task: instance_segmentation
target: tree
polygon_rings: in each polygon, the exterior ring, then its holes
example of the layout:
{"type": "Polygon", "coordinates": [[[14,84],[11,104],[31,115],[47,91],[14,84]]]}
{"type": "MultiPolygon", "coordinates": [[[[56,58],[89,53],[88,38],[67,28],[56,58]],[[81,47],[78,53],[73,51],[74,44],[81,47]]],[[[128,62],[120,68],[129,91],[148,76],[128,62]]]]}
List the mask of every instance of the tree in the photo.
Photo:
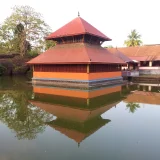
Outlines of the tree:
{"type": "Polygon", "coordinates": [[[25,32],[24,31],[24,27],[21,23],[17,25],[15,31],[15,35],[16,35],[18,36],[14,38],[17,39],[20,52],[21,53],[28,53],[26,52],[31,50],[31,45],[30,44],[26,39],[25,32]]]}
{"type": "Polygon", "coordinates": [[[136,108],[140,108],[140,105],[136,103],[131,102],[126,105],[126,106],[129,110],[129,112],[133,113],[138,109],[136,108]]]}
{"type": "Polygon", "coordinates": [[[53,119],[53,115],[50,114],[35,106],[28,102],[28,100],[30,93],[25,90],[17,90],[19,91],[13,90],[9,90],[5,91],[2,91],[0,94],[0,121],[7,125],[8,127],[9,128],[16,133],[16,137],[19,139],[29,139],[27,140],[35,139],[37,135],[37,134],[42,133],[45,129],[45,123],[52,120],[53,119]]]}
{"type": "Polygon", "coordinates": [[[13,11],[10,17],[8,17],[0,27],[0,38],[1,42],[9,42],[10,46],[7,48],[12,48],[16,46],[12,44],[14,39],[18,40],[16,41],[19,45],[19,48],[21,56],[24,56],[28,50],[28,47],[39,48],[39,50],[43,50],[46,48],[45,47],[42,42],[44,42],[44,37],[50,33],[50,27],[46,24],[42,18],[40,13],[35,12],[35,11],[32,7],[28,6],[15,6],[13,9],[13,11]]]}
{"type": "Polygon", "coordinates": [[[56,44],[56,42],[54,41],[49,40],[45,41],[45,50],[49,49],[55,46],[56,44]]]}
{"type": "Polygon", "coordinates": [[[138,34],[138,33],[135,29],[130,32],[132,33],[127,36],[128,39],[125,41],[124,40],[124,44],[128,47],[135,46],[140,46],[142,43],[141,38],[140,40],[141,36],[142,35],[138,34]]]}

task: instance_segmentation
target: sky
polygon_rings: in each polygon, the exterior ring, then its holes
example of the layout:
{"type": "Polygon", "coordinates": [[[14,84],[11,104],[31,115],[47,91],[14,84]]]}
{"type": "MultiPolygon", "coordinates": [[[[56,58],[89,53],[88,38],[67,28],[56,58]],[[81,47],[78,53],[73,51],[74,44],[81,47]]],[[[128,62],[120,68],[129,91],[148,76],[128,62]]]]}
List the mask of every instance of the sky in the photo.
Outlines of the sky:
{"type": "Polygon", "coordinates": [[[51,27],[52,31],[54,31],[61,27],[78,16],[78,11],[80,12],[80,16],[99,30],[107,36],[113,40],[110,42],[105,42],[104,46],[111,45],[114,47],[124,47],[124,40],[126,40],[128,34],[132,31],[130,30],[136,29],[141,36],[144,45],[151,44],[160,44],[160,10],[159,8],[160,4],[160,0],[5,0],[1,3],[0,10],[0,23],[2,23],[5,19],[7,17],[13,12],[11,8],[17,5],[28,5],[35,9],[35,11],[40,13],[47,24],[51,27]]]}

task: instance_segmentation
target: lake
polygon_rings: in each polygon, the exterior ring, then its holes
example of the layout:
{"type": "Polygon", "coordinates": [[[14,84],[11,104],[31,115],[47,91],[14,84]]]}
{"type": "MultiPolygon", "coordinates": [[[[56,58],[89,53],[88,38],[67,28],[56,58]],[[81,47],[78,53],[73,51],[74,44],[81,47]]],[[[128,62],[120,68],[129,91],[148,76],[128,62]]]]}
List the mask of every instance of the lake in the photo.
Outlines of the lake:
{"type": "Polygon", "coordinates": [[[69,88],[58,88],[51,86],[33,86],[27,83],[29,79],[22,77],[0,77],[0,131],[1,135],[0,140],[0,160],[49,160],[53,159],[58,160],[80,160],[84,159],[101,160],[151,160],[149,159],[160,160],[160,86],[149,85],[149,86],[143,84],[122,86],[120,85],[94,89],[89,91],[85,90],[80,90],[69,88]]]}

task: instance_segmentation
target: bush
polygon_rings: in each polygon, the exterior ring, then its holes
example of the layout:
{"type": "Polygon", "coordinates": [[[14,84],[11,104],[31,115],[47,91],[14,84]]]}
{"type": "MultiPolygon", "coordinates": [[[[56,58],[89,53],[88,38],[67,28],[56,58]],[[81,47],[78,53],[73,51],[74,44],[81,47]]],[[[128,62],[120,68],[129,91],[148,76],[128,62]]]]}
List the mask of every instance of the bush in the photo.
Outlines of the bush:
{"type": "Polygon", "coordinates": [[[1,63],[0,65],[0,75],[3,75],[6,71],[7,70],[1,63]]]}
{"type": "Polygon", "coordinates": [[[27,57],[31,58],[34,57],[38,56],[38,51],[36,50],[30,50],[32,51],[28,52],[27,57]]]}

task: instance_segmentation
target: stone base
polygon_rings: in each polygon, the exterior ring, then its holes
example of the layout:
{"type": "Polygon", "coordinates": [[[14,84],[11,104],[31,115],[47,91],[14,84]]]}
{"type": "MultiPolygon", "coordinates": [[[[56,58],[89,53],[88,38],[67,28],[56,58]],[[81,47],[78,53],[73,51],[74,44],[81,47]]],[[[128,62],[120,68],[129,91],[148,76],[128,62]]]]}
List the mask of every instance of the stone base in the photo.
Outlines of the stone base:
{"type": "MultiPolygon", "coordinates": [[[[160,75],[160,67],[143,67],[143,69],[139,69],[139,74],[142,75],[160,75]]],[[[142,68],[142,67],[141,66],[141,68],[142,68]]]]}
{"type": "Polygon", "coordinates": [[[134,77],[132,78],[132,82],[137,83],[142,83],[155,84],[160,84],[160,76],[155,77],[157,76],[153,77],[155,76],[140,76],[138,77],[134,77]]]}
{"type": "Polygon", "coordinates": [[[119,84],[123,84],[125,82],[122,77],[115,77],[117,78],[112,78],[102,79],[86,81],[84,80],[85,81],[79,80],[69,80],[59,79],[43,78],[32,78],[32,83],[36,85],[51,86],[61,87],[72,88],[81,88],[85,89],[96,88],[106,86],[114,85],[119,84]]]}

